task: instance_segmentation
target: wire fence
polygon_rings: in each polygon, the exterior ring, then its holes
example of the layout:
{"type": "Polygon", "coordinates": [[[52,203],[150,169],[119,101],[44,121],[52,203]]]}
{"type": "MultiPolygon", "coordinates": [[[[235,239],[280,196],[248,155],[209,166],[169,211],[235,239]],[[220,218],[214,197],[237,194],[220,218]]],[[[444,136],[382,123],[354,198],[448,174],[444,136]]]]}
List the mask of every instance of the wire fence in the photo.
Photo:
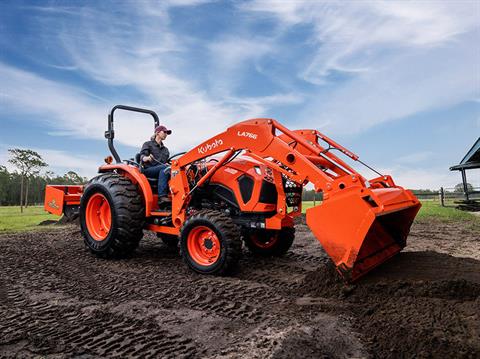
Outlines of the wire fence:
{"type": "Polygon", "coordinates": [[[432,201],[437,202],[443,206],[448,207],[458,207],[464,205],[476,206],[480,207],[480,187],[469,187],[467,192],[460,191],[456,188],[442,187],[438,191],[420,192],[415,193],[417,198],[422,201],[432,201]]]}

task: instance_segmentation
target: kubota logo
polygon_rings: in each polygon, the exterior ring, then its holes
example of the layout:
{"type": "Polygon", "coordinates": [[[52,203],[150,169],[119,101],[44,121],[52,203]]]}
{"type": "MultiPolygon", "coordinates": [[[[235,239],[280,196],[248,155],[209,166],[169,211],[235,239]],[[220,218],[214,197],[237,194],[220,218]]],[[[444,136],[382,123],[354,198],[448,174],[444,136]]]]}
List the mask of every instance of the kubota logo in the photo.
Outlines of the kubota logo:
{"type": "Polygon", "coordinates": [[[215,139],[215,141],[211,143],[208,143],[205,145],[198,147],[198,153],[200,154],[204,154],[210,151],[211,150],[216,148],[222,145],[223,143],[224,142],[220,139],[215,139]]]}
{"type": "Polygon", "coordinates": [[[52,208],[59,209],[59,207],[56,203],[55,199],[53,199],[47,204],[52,208]]]}
{"type": "Polygon", "coordinates": [[[252,133],[244,131],[242,132],[238,131],[237,135],[240,137],[247,137],[253,139],[255,139],[256,140],[258,136],[257,134],[252,133]]]}

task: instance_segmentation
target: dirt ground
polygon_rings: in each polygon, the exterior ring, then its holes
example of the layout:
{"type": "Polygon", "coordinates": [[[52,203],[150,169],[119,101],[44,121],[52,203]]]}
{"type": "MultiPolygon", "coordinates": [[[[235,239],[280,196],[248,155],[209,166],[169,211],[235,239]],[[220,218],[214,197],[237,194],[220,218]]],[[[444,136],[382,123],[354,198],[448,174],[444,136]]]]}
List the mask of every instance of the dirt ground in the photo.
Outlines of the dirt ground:
{"type": "Polygon", "coordinates": [[[117,357],[283,358],[322,358],[455,357],[480,358],[480,233],[454,225],[430,222],[414,225],[407,249],[355,285],[346,285],[340,281],[321,247],[304,224],[298,224],[296,241],[286,257],[274,259],[256,258],[246,251],[235,277],[213,277],[197,275],[188,270],[175,250],[171,250],[153,236],[147,235],[135,256],[127,260],[108,261],[95,258],[85,250],[78,227],[72,226],[51,231],[0,236],[0,357],[75,357],[86,358],[110,356],[117,357]]]}

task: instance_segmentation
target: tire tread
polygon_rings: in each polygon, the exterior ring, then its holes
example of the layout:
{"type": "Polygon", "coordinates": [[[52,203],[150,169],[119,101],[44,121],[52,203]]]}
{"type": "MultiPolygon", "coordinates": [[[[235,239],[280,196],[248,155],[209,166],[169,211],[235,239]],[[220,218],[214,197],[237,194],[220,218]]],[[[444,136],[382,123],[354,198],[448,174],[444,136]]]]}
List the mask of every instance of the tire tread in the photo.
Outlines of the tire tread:
{"type": "MultiPolygon", "coordinates": [[[[143,236],[143,228],[145,221],[145,208],[137,187],[128,179],[116,173],[105,173],[92,178],[85,187],[84,193],[88,192],[91,186],[99,186],[108,192],[112,199],[111,207],[114,206],[115,218],[112,218],[112,226],[115,225],[115,237],[111,239],[106,247],[98,250],[90,246],[86,227],[81,218],[82,231],[85,242],[90,251],[96,255],[103,258],[120,258],[130,256],[138,246],[140,241],[143,236]]],[[[85,208],[86,204],[82,200],[81,208],[85,208]]],[[[81,217],[83,216],[83,210],[81,209],[81,217]]]]}

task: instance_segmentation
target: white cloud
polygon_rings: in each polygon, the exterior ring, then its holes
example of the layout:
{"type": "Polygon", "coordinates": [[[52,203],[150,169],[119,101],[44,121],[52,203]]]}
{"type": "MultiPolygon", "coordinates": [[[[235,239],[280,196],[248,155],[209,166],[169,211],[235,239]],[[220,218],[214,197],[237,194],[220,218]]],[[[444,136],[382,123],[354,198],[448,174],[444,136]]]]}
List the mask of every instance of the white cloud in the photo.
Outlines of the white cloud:
{"type": "Polygon", "coordinates": [[[401,55],[373,71],[359,75],[344,85],[333,90],[327,96],[320,96],[309,104],[302,115],[304,119],[312,118],[312,114],[316,114],[320,122],[329,121],[328,131],[339,133],[357,133],[380,123],[406,117],[424,111],[442,109],[478,97],[480,89],[478,77],[480,58],[479,48],[474,46],[474,40],[479,34],[469,34],[464,35],[459,41],[450,43],[427,52],[417,51],[401,55]]]}
{"type": "Polygon", "coordinates": [[[304,99],[301,95],[291,94],[278,94],[269,96],[257,97],[226,97],[226,100],[230,103],[239,107],[240,108],[245,110],[248,114],[247,118],[258,118],[264,116],[270,117],[269,116],[266,110],[270,107],[292,105],[303,103],[304,99]]]}
{"type": "Polygon", "coordinates": [[[475,1],[438,1],[418,2],[396,1],[306,1],[284,2],[259,0],[239,5],[242,10],[273,17],[283,23],[285,33],[299,25],[308,25],[313,29],[309,39],[317,48],[305,69],[297,75],[318,86],[318,96],[310,96],[303,111],[298,114],[299,120],[307,125],[321,127],[330,134],[356,134],[384,122],[403,118],[425,111],[441,109],[477,98],[480,92],[480,41],[480,3],[475,1]],[[332,85],[331,76],[338,74],[347,78],[332,85]],[[328,92],[321,88],[329,84],[328,92]]]}
{"type": "MultiPolygon", "coordinates": [[[[40,121],[48,125],[50,135],[67,136],[105,141],[104,132],[107,128],[107,115],[113,103],[103,103],[81,90],[71,86],[49,80],[28,72],[0,63],[0,81],[3,85],[5,90],[0,95],[0,106],[4,115],[17,116],[21,114],[30,116],[32,121],[40,121]]],[[[123,144],[137,148],[153,133],[153,121],[148,116],[123,113],[119,111],[115,115],[116,141],[123,144]]],[[[194,124],[191,117],[191,113],[201,114],[209,110],[202,107],[204,103],[200,102],[192,102],[178,111],[175,118],[169,120],[168,125],[174,128],[176,136],[172,137],[172,144],[183,149],[197,142],[201,142],[201,138],[190,136],[191,130],[194,124]],[[189,115],[187,111],[192,111],[189,115]]],[[[198,129],[199,133],[206,130],[204,126],[198,129]]],[[[225,116],[224,122],[229,120],[230,116],[225,116]]],[[[215,125],[219,127],[224,123],[215,125]]]]}
{"type": "MultiPolygon", "coordinates": [[[[194,5],[201,3],[197,1],[176,1],[157,7],[143,1],[130,8],[128,3],[118,4],[118,12],[129,15],[129,23],[123,18],[91,8],[78,8],[75,14],[70,8],[43,8],[41,12],[56,13],[60,11],[68,16],[68,21],[57,23],[53,29],[49,16],[41,19],[44,30],[43,39],[45,46],[56,45],[56,62],[49,65],[75,71],[89,79],[113,88],[125,87],[125,93],[141,95],[142,103],[127,102],[138,107],[149,107],[158,112],[161,121],[175,132],[166,142],[172,152],[188,150],[209,137],[225,130],[230,124],[266,113],[266,107],[280,103],[288,104],[300,101],[297,95],[281,94],[257,98],[242,98],[230,96],[227,92],[213,97],[188,78],[183,78],[174,66],[179,54],[185,51],[181,40],[169,30],[168,7],[194,5]]],[[[33,120],[45,122],[48,126],[48,134],[56,136],[71,136],[105,141],[103,135],[106,128],[106,115],[115,103],[123,101],[112,98],[101,98],[80,88],[44,78],[36,74],[0,63],[0,81],[3,86],[1,106],[12,114],[29,114],[33,120]]],[[[116,115],[116,142],[137,148],[149,137],[153,129],[151,119],[132,114],[128,115],[119,111],[116,115]]],[[[241,52],[239,47],[230,59],[241,57],[241,52]]],[[[236,42],[232,40],[228,43],[232,54],[236,42]]],[[[259,45],[255,50],[261,52],[263,47],[259,45]]],[[[251,46],[253,42],[245,43],[241,46],[251,46]]],[[[220,50],[213,45],[213,49],[220,50]]]]}
{"type": "MultiPolygon", "coordinates": [[[[228,125],[250,117],[256,117],[265,112],[267,107],[282,101],[286,104],[299,101],[298,95],[280,94],[259,98],[244,98],[232,97],[227,90],[213,96],[178,71],[175,66],[179,53],[186,51],[181,39],[169,30],[168,6],[152,7],[150,3],[141,2],[132,8],[123,4],[119,9],[128,13],[131,25],[123,23],[121,17],[116,21],[110,14],[87,9],[79,12],[77,26],[72,27],[70,23],[64,28],[60,28],[58,32],[68,66],[73,66],[88,77],[108,86],[125,86],[127,91],[134,90],[140,93],[145,100],[145,106],[154,107],[163,121],[174,130],[174,135],[168,140],[171,146],[180,150],[188,149],[209,137],[226,129],[228,125]],[[76,36],[80,32],[82,37],[76,36]]],[[[229,62],[234,67],[249,57],[252,52],[244,51],[247,47],[259,56],[268,51],[268,46],[257,42],[231,38],[225,42],[210,45],[212,50],[218,54],[225,53],[222,62],[226,67],[229,62]],[[229,51],[222,51],[227,46],[229,51]]],[[[123,131],[118,131],[120,141],[131,146],[138,146],[145,138],[146,127],[139,128],[132,124],[123,131]],[[129,134],[122,137],[121,133],[129,134]]],[[[174,6],[181,5],[190,5],[186,2],[174,2],[174,6]]]]}
{"type": "MultiPolygon", "coordinates": [[[[90,178],[96,175],[98,167],[104,163],[102,158],[94,159],[64,151],[54,150],[47,148],[27,148],[40,154],[43,159],[49,166],[43,169],[46,171],[52,171],[58,175],[62,175],[70,171],[74,171],[82,176],[90,178]]],[[[9,171],[14,171],[16,168],[7,162],[10,157],[7,148],[16,148],[27,149],[20,146],[2,144],[0,147],[0,164],[6,166],[9,171]]]]}
{"type": "Polygon", "coordinates": [[[2,86],[0,105],[4,114],[8,111],[12,114],[27,114],[31,116],[31,120],[36,121],[40,119],[51,127],[74,133],[81,137],[92,138],[101,138],[105,127],[105,122],[100,122],[105,116],[106,105],[101,105],[84,92],[74,87],[52,81],[22,70],[0,63],[0,82],[2,86]]]}
{"type": "MultiPolygon", "coordinates": [[[[401,166],[397,166],[389,169],[384,168],[382,173],[390,174],[396,184],[405,188],[414,189],[430,189],[434,190],[442,187],[451,189],[457,184],[462,182],[461,174],[457,171],[449,171],[448,168],[430,168],[426,169],[401,166]]],[[[468,182],[477,187],[480,186],[480,171],[467,171],[468,182]]]]}
{"type": "MultiPolygon", "coordinates": [[[[100,104],[81,91],[69,86],[51,81],[30,73],[15,69],[0,63],[0,81],[9,91],[2,94],[1,106],[4,113],[21,113],[31,115],[33,120],[46,122],[54,130],[50,130],[50,134],[100,140],[105,141],[103,135],[107,125],[107,115],[110,105],[100,104]]],[[[190,100],[184,103],[167,116],[161,117],[163,123],[173,129],[174,135],[167,140],[168,145],[174,152],[186,150],[199,143],[215,133],[223,131],[229,123],[241,120],[235,112],[223,109],[221,105],[207,102],[193,96],[190,100]]],[[[143,142],[149,138],[153,131],[153,122],[149,116],[133,114],[117,111],[115,115],[115,141],[132,147],[139,148],[143,142]]]]}
{"type": "Polygon", "coordinates": [[[272,41],[267,38],[246,35],[242,36],[225,36],[207,45],[210,52],[210,57],[213,64],[214,73],[209,78],[212,84],[211,85],[216,93],[225,93],[230,94],[244,78],[245,69],[252,67],[252,63],[256,62],[260,59],[274,51],[274,47],[272,41]]]}
{"type": "Polygon", "coordinates": [[[70,152],[39,148],[34,150],[42,154],[42,156],[46,162],[50,164],[49,168],[60,175],[69,171],[74,171],[83,176],[90,178],[97,174],[98,167],[104,164],[103,158],[97,158],[95,159],[77,155],[70,152]]]}
{"type": "Polygon", "coordinates": [[[242,10],[247,10],[247,11],[271,13],[276,15],[283,21],[289,24],[295,24],[303,21],[304,19],[300,11],[309,2],[300,0],[298,1],[287,1],[265,0],[255,0],[245,3],[240,3],[239,6],[242,10]]]}
{"type": "Polygon", "coordinates": [[[390,50],[409,47],[426,47],[438,45],[454,39],[456,35],[466,32],[478,26],[479,4],[474,1],[443,1],[431,2],[383,1],[312,1],[279,2],[274,0],[259,0],[240,5],[244,10],[272,15],[290,27],[300,24],[309,24],[314,28],[311,41],[318,43],[318,51],[302,75],[305,80],[317,84],[323,84],[326,78],[332,70],[351,72],[364,71],[372,66],[371,62],[382,56],[390,50]]]}
{"type": "MultiPolygon", "coordinates": [[[[79,28],[84,35],[81,39],[68,29],[61,29],[60,34],[66,55],[73,65],[87,76],[108,86],[127,86],[126,91],[134,89],[145,99],[146,106],[150,106],[157,110],[161,119],[174,129],[174,134],[169,141],[172,146],[181,149],[186,149],[225,129],[228,124],[245,118],[250,113],[243,108],[226,103],[220,99],[211,99],[205,91],[197,88],[195,84],[177,74],[174,65],[176,53],[184,51],[180,42],[168,29],[168,17],[163,7],[152,9],[150,4],[142,2],[130,10],[131,19],[142,20],[133,26],[126,29],[116,27],[116,23],[112,24],[111,15],[88,11],[81,13],[79,25],[73,31],[78,32],[79,28]],[[108,28],[103,27],[103,23],[111,23],[108,28]],[[124,36],[126,30],[129,36],[124,36]]],[[[127,128],[128,137],[121,137],[124,143],[138,146],[145,138],[145,131],[140,132],[134,128],[127,128]]],[[[183,1],[181,5],[189,5],[183,1]]]]}
{"type": "Polygon", "coordinates": [[[405,188],[416,189],[438,189],[441,187],[452,187],[460,181],[458,173],[453,173],[446,169],[437,171],[407,168],[393,169],[390,173],[394,179],[395,183],[405,188]]]}

